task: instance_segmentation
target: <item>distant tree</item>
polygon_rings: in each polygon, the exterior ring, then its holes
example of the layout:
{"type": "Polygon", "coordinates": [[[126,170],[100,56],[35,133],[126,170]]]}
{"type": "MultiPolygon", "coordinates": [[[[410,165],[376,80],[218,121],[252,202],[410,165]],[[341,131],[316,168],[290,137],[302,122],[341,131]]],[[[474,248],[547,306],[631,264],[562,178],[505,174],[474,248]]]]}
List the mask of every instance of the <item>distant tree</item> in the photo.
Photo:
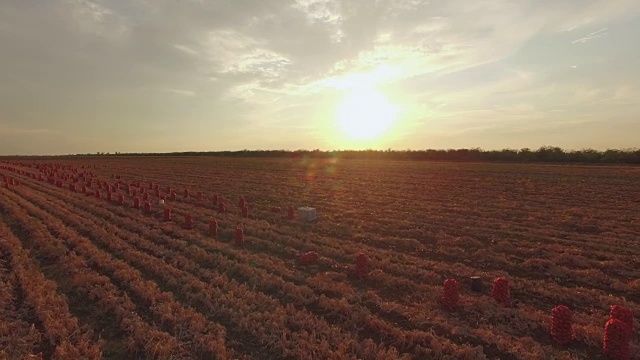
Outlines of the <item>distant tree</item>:
{"type": "Polygon", "coordinates": [[[562,149],[558,147],[546,146],[542,146],[537,150],[536,155],[537,160],[545,162],[556,162],[563,161],[565,153],[562,149]]]}
{"type": "MultiPolygon", "coordinates": [[[[461,149],[453,149],[393,150],[389,148],[385,150],[368,149],[364,150],[339,150],[323,151],[319,149],[308,150],[300,149],[294,151],[284,150],[253,150],[245,149],[238,151],[183,152],[165,153],[125,153],[115,152],[115,155],[126,156],[216,156],[239,157],[282,158],[300,157],[353,159],[368,160],[403,160],[426,161],[455,161],[474,162],[478,161],[495,162],[544,162],[567,163],[606,163],[629,164],[640,164],[640,149],[608,149],[602,152],[592,149],[566,151],[559,147],[545,145],[535,150],[524,148],[517,150],[512,149],[492,150],[485,151],[479,148],[461,149]]],[[[102,151],[94,154],[77,154],[72,156],[98,156],[105,155],[102,151]]],[[[106,155],[111,155],[108,151],[106,155]]]]}

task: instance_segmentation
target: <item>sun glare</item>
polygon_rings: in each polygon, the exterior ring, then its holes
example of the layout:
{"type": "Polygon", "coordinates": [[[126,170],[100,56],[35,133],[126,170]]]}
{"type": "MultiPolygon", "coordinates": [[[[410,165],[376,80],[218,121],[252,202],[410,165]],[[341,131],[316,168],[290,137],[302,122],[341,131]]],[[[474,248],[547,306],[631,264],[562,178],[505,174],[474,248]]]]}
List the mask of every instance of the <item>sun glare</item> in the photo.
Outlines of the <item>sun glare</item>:
{"type": "Polygon", "coordinates": [[[379,92],[371,88],[357,88],[352,90],[344,99],[337,109],[336,119],[338,127],[348,138],[355,140],[369,140],[377,138],[384,134],[390,127],[397,118],[397,107],[389,102],[387,98],[379,92]]]}

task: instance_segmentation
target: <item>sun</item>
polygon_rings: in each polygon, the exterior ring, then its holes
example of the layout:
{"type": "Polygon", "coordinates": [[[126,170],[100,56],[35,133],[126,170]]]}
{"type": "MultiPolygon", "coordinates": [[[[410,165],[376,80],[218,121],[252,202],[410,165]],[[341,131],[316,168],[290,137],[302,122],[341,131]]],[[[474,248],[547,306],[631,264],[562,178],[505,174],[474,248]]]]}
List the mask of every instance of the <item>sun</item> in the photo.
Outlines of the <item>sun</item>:
{"type": "Polygon", "coordinates": [[[355,88],[351,90],[338,107],[336,115],[336,120],[339,130],[346,136],[353,140],[369,140],[378,138],[382,135],[389,129],[396,119],[398,114],[397,107],[391,103],[383,94],[372,88],[367,87],[365,88],[355,88]]]}

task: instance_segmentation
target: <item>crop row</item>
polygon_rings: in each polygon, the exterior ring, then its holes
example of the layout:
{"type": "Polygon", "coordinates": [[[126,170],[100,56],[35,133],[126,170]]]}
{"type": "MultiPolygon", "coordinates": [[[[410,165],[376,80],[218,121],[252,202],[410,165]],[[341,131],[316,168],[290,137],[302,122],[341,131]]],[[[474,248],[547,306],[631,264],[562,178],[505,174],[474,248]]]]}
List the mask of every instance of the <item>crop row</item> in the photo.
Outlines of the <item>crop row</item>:
{"type": "Polygon", "coordinates": [[[109,278],[92,270],[87,260],[73,252],[66,246],[65,242],[73,243],[76,237],[72,236],[62,238],[49,231],[42,223],[34,222],[32,216],[44,222],[52,219],[34,210],[33,206],[24,200],[11,196],[11,200],[0,205],[3,212],[7,214],[14,227],[25,235],[21,239],[23,243],[28,242],[32,255],[50,267],[49,272],[59,274],[56,280],[58,284],[72,290],[74,295],[84,297],[86,301],[85,306],[91,305],[91,311],[105,318],[114,317],[120,330],[124,334],[129,353],[145,355],[151,358],[165,358],[186,353],[180,344],[174,337],[148,324],[138,312],[138,307],[112,283],[109,278]]]}
{"type": "MultiPolygon", "coordinates": [[[[160,258],[144,254],[129,247],[123,242],[103,231],[92,240],[103,239],[102,246],[110,246],[112,251],[127,259],[129,263],[144,267],[144,273],[159,279],[160,283],[171,287],[193,306],[210,316],[214,316],[223,322],[230,323],[242,333],[247,333],[262,343],[268,348],[275,347],[275,354],[290,354],[295,351],[305,358],[305,351],[317,352],[322,350],[330,358],[339,355],[336,351],[362,351],[365,357],[370,357],[372,352],[376,354],[389,352],[391,358],[397,357],[395,350],[385,350],[377,345],[367,342],[360,344],[350,339],[348,335],[325,323],[305,311],[297,310],[292,306],[279,307],[277,301],[261,293],[253,293],[246,287],[220,274],[213,274],[207,278],[207,283],[187,272],[168,265],[160,258]],[[300,331],[292,331],[288,329],[300,329],[300,331]],[[329,346],[339,350],[329,350],[329,346]]],[[[54,222],[56,218],[45,215],[40,211],[32,210],[46,218],[48,222],[54,222]]],[[[37,201],[38,206],[47,207],[47,201],[43,197],[37,201]]],[[[65,217],[60,217],[68,221],[86,221],[65,217]]],[[[91,231],[99,231],[100,227],[96,226],[91,231]]],[[[37,198],[31,195],[32,201],[37,198]]]]}
{"type": "MultiPolygon", "coordinates": [[[[456,199],[452,187],[436,177],[402,176],[398,182],[420,189],[420,177],[439,189],[422,199],[422,206],[407,200],[416,191],[408,189],[385,196],[384,183],[375,180],[357,185],[367,171],[361,170],[342,182],[344,196],[363,186],[357,197],[312,194],[335,180],[335,176],[317,177],[311,181],[296,179],[283,167],[258,179],[246,176],[244,168],[216,173],[211,182],[203,179],[213,171],[206,168],[200,178],[190,173],[172,173],[172,163],[159,172],[149,171],[142,177],[139,167],[120,168],[117,161],[111,166],[95,170],[100,177],[110,173],[126,174],[129,179],[177,184],[197,190],[225,189],[233,195],[241,194],[257,204],[247,220],[233,213],[218,214],[212,204],[188,199],[171,202],[175,221],[161,224],[156,212],[147,215],[129,207],[104,206],[105,201],[83,196],[35,181],[26,181],[27,187],[15,191],[116,259],[120,259],[165,290],[174,291],[177,302],[190,303],[179,286],[138,264],[140,259],[108,243],[127,244],[127,252],[140,252],[163,260],[205,283],[213,276],[225,275],[221,283],[234,282],[249,289],[251,294],[275,299],[277,307],[293,306],[294,311],[305,311],[322,324],[336,326],[360,343],[367,338],[413,355],[424,347],[421,332],[432,331],[436,335],[428,351],[450,341],[482,346],[486,355],[507,358],[513,354],[520,357],[529,352],[532,358],[558,357],[562,350],[549,343],[547,332],[548,312],[552,304],[568,303],[576,312],[576,341],[570,349],[573,354],[594,354],[602,339],[602,320],[597,314],[616,302],[638,311],[632,296],[625,300],[631,285],[623,280],[638,275],[633,257],[634,227],[623,224],[626,218],[620,206],[608,201],[609,216],[600,210],[590,220],[577,220],[573,208],[567,217],[559,205],[545,215],[543,202],[529,201],[520,206],[526,198],[503,193],[482,212],[474,208],[498,193],[502,185],[522,195],[514,185],[493,181],[485,187],[475,180],[461,181],[465,194],[456,199]],[[443,278],[477,275],[490,278],[507,274],[513,281],[514,308],[501,308],[482,295],[462,294],[463,309],[450,314],[437,306],[443,278]],[[298,191],[319,199],[322,221],[312,225],[286,220],[266,210],[270,201],[300,201],[298,191]],[[374,270],[367,281],[348,277],[356,253],[362,251],[370,256],[374,270]],[[181,218],[192,214],[199,224],[215,217],[223,230],[216,240],[200,225],[189,231],[180,229],[181,218]],[[298,254],[314,249],[321,255],[319,264],[308,268],[293,265],[298,254]],[[235,225],[243,224],[248,243],[240,248],[229,244],[235,225]],[[282,190],[283,177],[293,181],[294,189],[282,190]],[[500,209],[518,213],[500,218],[500,209]],[[531,218],[529,225],[521,220],[531,218]],[[86,218],[73,218],[80,213],[86,218]]],[[[474,348],[451,347],[451,351],[468,356],[482,356],[474,348]]],[[[517,184],[526,186],[532,197],[537,190],[525,181],[517,184]]],[[[582,206],[586,202],[576,197],[569,206],[582,206]]],[[[230,322],[218,321],[228,329],[235,327],[230,322]]],[[[553,204],[546,191],[540,198],[553,204]]],[[[227,333],[228,338],[238,339],[238,332],[227,333]]],[[[568,186],[549,180],[559,189],[568,186]]],[[[602,196],[592,192],[586,198],[602,196]]]]}
{"type": "MultiPolygon", "coordinates": [[[[101,347],[94,342],[91,333],[82,329],[77,319],[70,314],[66,300],[57,294],[57,287],[55,283],[47,279],[32,261],[28,252],[23,248],[21,243],[4,223],[0,221],[0,252],[11,269],[11,275],[15,277],[16,287],[20,298],[29,309],[42,332],[43,339],[47,344],[40,350],[46,355],[51,356],[55,359],[65,359],[70,357],[92,359],[99,359],[101,355],[101,347]]],[[[31,332],[36,329],[32,328],[31,332]]]]}
{"type": "MultiPolygon", "coordinates": [[[[104,218],[110,221],[114,219],[112,219],[108,218],[106,214],[102,213],[100,214],[95,214],[100,218],[104,218]]],[[[171,257],[175,255],[168,254],[164,254],[163,257],[171,257]]],[[[434,292],[435,290],[436,289],[432,288],[427,290],[429,290],[429,292],[434,292]]],[[[418,313],[414,309],[413,313],[414,319],[415,317],[415,313],[418,313]]],[[[442,319],[445,324],[447,323],[447,319],[442,318],[444,319],[442,319]]],[[[486,335],[491,335],[495,338],[496,334],[492,334],[488,334],[486,335]]],[[[253,277],[251,276],[247,276],[246,279],[250,279],[253,277]]],[[[139,244],[140,242],[141,241],[136,241],[133,243],[139,244]]],[[[264,283],[264,280],[261,279],[262,280],[258,282],[260,283],[264,283]]],[[[372,307],[379,307],[379,305],[372,305],[372,307]]],[[[180,263],[181,268],[183,265],[184,267],[184,263],[180,263]]],[[[508,342],[507,344],[506,342],[505,346],[509,346],[508,342]]],[[[85,211],[85,209],[80,209],[81,211],[85,211]]],[[[229,271],[233,271],[231,268],[229,271]]],[[[233,275],[236,275],[235,271],[233,275]]],[[[486,331],[483,332],[486,334],[486,331]]],[[[216,261],[217,265],[218,261],[216,261]]],[[[398,306],[395,307],[398,308],[398,306]]],[[[424,310],[421,311],[424,312],[424,310]]],[[[458,331],[460,330],[459,328],[458,331]]]]}

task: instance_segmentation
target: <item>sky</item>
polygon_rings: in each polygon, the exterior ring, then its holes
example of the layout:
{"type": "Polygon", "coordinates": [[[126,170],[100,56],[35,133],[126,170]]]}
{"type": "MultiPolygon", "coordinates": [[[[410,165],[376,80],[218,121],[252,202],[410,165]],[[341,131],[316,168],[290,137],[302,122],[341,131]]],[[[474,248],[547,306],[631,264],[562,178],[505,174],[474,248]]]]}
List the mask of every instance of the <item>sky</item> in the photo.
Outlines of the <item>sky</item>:
{"type": "Polygon", "coordinates": [[[640,148],[640,2],[636,0],[429,0],[216,0],[1,0],[0,5],[0,155],[199,151],[254,149],[362,149],[537,148],[545,144],[570,149],[640,148]]]}

